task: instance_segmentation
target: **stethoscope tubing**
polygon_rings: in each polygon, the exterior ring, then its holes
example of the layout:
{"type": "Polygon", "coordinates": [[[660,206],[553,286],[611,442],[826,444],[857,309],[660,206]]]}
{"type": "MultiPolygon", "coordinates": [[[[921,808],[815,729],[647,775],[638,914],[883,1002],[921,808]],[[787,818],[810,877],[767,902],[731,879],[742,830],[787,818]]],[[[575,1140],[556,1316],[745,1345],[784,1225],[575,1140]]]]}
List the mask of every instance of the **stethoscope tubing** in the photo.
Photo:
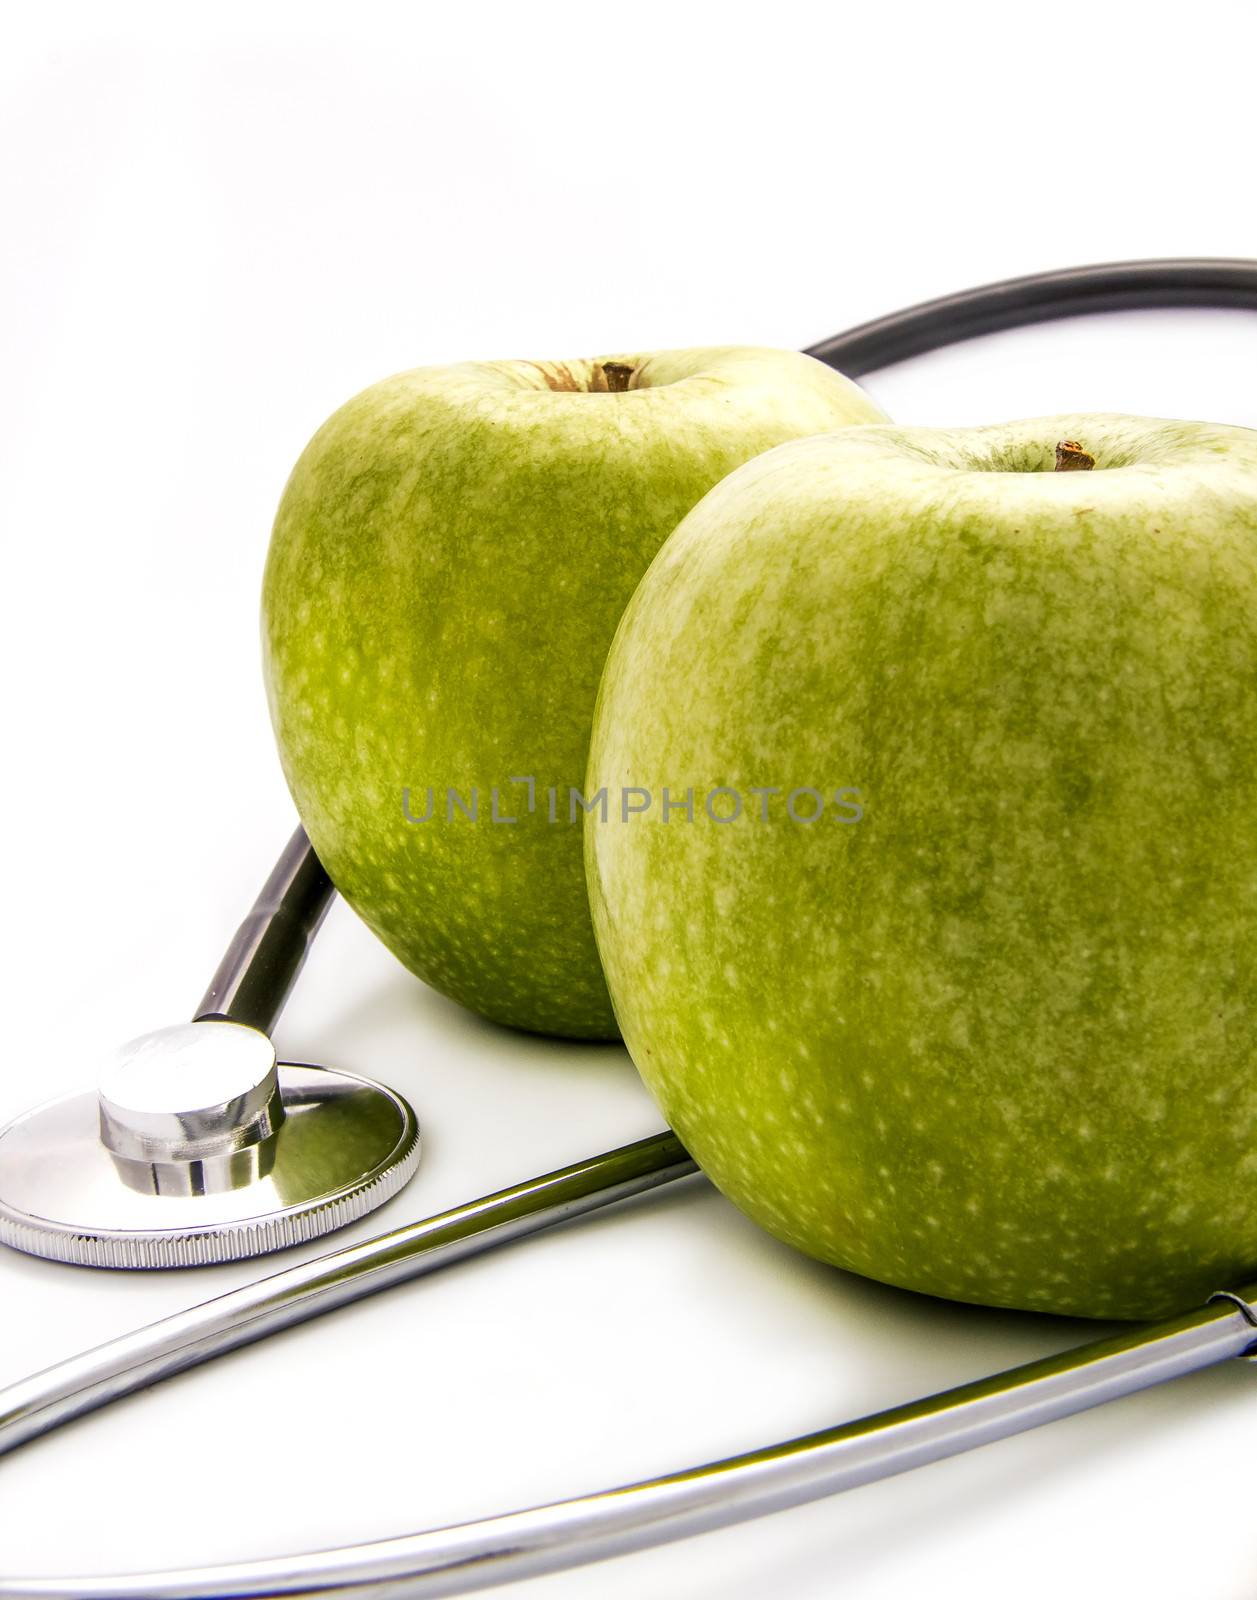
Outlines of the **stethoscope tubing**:
{"type": "MultiPolygon", "coordinates": [[[[382,1541],[269,1560],[108,1577],[0,1579],[0,1600],[229,1600],[268,1595],[436,1597],[551,1572],[726,1526],[908,1470],[1231,1358],[1257,1354],[1256,1283],[1222,1291],[1202,1308],[881,1413],[731,1458],[557,1503],[382,1541]]],[[[267,1277],[70,1359],[0,1391],[0,1454],[141,1388],[354,1301],[521,1237],[697,1173],[676,1135],[666,1131],[267,1277]]],[[[910,308],[814,346],[808,352],[855,377],[966,338],[1029,323],[1094,312],[1173,306],[1257,307],[1257,261],[1178,259],[1087,267],[1001,282],[910,308]]],[[[197,1014],[272,1027],[334,893],[303,831],[297,830],[219,968],[197,1014]]]]}
{"type": "Polygon", "coordinates": [[[1009,279],[933,299],[858,326],[809,347],[806,352],[855,379],[941,348],[1001,331],[1080,316],[1135,310],[1207,308],[1257,310],[1257,260],[1200,257],[1139,260],[1077,267],[1009,279]]]}
{"type": "Polygon", "coordinates": [[[493,1248],[699,1172],[675,1135],[666,1131],[481,1198],[369,1240],[319,1256],[171,1316],[71,1358],[0,1391],[0,1456],[88,1412],[154,1383],[340,1307],[493,1248]]]}
{"type": "MultiPolygon", "coordinates": [[[[1256,1281],[1185,1315],[1123,1333],[876,1414],[740,1455],[571,1499],[439,1529],[295,1556],[150,1573],[0,1581],[0,1600],[257,1600],[264,1596],[387,1597],[428,1600],[555,1572],[726,1527],[898,1474],[1257,1350],[1256,1281]]],[[[17,1387],[24,1412],[12,1421],[14,1443],[44,1432],[79,1412],[256,1338],[588,1208],[543,1206],[533,1213],[534,1222],[494,1236],[493,1210],[459,1240],[406,1241],[402,1260],[383,1260],[382,1241],[346,1251],[340,1277],[312,1283],[306,1275],[321,1262],[279,1274],[253,1291],[245,1290],[90,1353],[17,1387]]],[[[650,1186],[639,1177],[615,1193],[591,1202],[603,1205],[650,1186]]]]}

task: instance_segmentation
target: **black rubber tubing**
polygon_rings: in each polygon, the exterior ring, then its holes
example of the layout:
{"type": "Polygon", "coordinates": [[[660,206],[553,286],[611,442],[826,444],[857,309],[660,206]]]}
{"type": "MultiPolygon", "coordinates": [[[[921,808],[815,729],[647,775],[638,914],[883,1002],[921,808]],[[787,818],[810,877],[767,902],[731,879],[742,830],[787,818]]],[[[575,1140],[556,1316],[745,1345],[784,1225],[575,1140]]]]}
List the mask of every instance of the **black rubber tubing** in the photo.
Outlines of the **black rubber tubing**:
{"type": "Polygon", "coordinates": [[[985,334],[1076,316],[1128,310],[1214,308],[1257,310],[1257,259],[1168,258],[1090,265],[1004,280],[918,304],[840,333],[807,349],[807,353],[855,379],[908,359],[985,334]]]}

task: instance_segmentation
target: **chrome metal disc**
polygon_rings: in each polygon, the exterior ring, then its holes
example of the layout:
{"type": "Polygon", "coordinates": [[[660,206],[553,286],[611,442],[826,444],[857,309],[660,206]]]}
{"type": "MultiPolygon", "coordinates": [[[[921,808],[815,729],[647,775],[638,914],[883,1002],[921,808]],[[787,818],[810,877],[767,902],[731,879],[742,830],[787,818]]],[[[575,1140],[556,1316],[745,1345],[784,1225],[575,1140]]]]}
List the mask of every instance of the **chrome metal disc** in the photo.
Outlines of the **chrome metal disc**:
{"type": "MultiPolygon", "coordinates": [[[[252,1257],[319,1237],[376,1209],[406,1185],[420,1161],[419,1131],[413,1111],[401,1096],[371,1080],[319,1066],[280,1063],[272,1070],[269,1112],[260,1093],[244,1108],[262,1132],[244,1137],[230,1157],[205,1156],[193,1116],[182,1117],[185,1145],[177,1160],[146,1160],[155,1112],[139,1093],[121,1107],[95,1091],[61,1098],[24,1114],[0,1130],[0,1242],[33,1255],[68,1263],[117,1268],[157,1268],[203,1265],[252,1257]]],[[[231,1024],[195,1023],[188,1030],[231,1028],[231,1024]]]]}

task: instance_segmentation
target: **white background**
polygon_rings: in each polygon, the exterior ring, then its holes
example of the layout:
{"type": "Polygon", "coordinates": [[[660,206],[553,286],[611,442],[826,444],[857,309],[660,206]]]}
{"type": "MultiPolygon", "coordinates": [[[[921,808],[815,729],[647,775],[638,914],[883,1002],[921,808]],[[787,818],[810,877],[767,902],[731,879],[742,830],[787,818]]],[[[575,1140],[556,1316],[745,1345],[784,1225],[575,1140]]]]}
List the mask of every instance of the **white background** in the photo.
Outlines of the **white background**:
{"type": "MultiPolygon", "coordinates": [[[[0,1065],[0,1118],[54,1092],[84,1087],[114,1041],[186,1016],[294,821],[270,742],[258,667],[257,597],[270,520],[289,467],[312,429],[349,394],[394,369],[459,358],[569,355],[714,342],[802,344],[899,305],[997,277],[1090,261],[1174,253],[1255,255],[1251,5],[898,6],[225,5],[6,8],[0,59],[0,326],[5,1044],[0,1065]]],[[[131,1568],[266,1554],[385,1535],[645,1475],[811,1429],[1065,1346],[1090,1328],[921,1300],[815,1266],[763,1236],[707,1188],[694,1184],[404,1289],[158,1389],[0,1462],[0,1574],[131,1568]]],[[[832,1502],[519,1589],[536,1600],[651,1595],[709,1600],[1128,1595],[1234,1600],[1257,1592],[1251,1468],[1257,1373],[1238,1364],[832,1502]]],[[[278,1030],[284,1053],[376,1073],[411,1096],[428,1132],[425,1162],[413,1186],[357,1237],[652,1130],[659,1121],[623,1052],[517,1038],[478,1022],[411,980],[338,905],[278,1030]]],[[[1257,424],[1257,317],[1217,313],[1111,319],[1005,336],[890,371],[869,386],[902,422],[981,422],[1066,409],[1117,409],[1257,424]]],[[[259,1274],[261,1266],[122,1278],[5,1256],[0,1261],[0,1382],[259,1274]]]]}

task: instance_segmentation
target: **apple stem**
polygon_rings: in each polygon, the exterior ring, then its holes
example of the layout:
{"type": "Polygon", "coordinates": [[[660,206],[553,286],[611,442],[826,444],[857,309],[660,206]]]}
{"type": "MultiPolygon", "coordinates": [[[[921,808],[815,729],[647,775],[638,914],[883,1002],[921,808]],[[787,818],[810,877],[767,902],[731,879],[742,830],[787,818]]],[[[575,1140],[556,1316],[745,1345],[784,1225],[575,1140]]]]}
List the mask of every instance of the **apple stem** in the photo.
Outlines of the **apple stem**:
{"type": "Polygon", "coordinates": [[[1095,457],[1085,449],[1077,440],[1061,440],[1056,446],[1054,471],[1081,471],[1092,470],[1095,466],[1095,457]]]}
{"type": "Polygon", "coordinates": [[[631,365],[619,362],[603,362],[602,371],[606,379],[607,391],[615,393],[628,391],[634,369],[631,365]]]}

